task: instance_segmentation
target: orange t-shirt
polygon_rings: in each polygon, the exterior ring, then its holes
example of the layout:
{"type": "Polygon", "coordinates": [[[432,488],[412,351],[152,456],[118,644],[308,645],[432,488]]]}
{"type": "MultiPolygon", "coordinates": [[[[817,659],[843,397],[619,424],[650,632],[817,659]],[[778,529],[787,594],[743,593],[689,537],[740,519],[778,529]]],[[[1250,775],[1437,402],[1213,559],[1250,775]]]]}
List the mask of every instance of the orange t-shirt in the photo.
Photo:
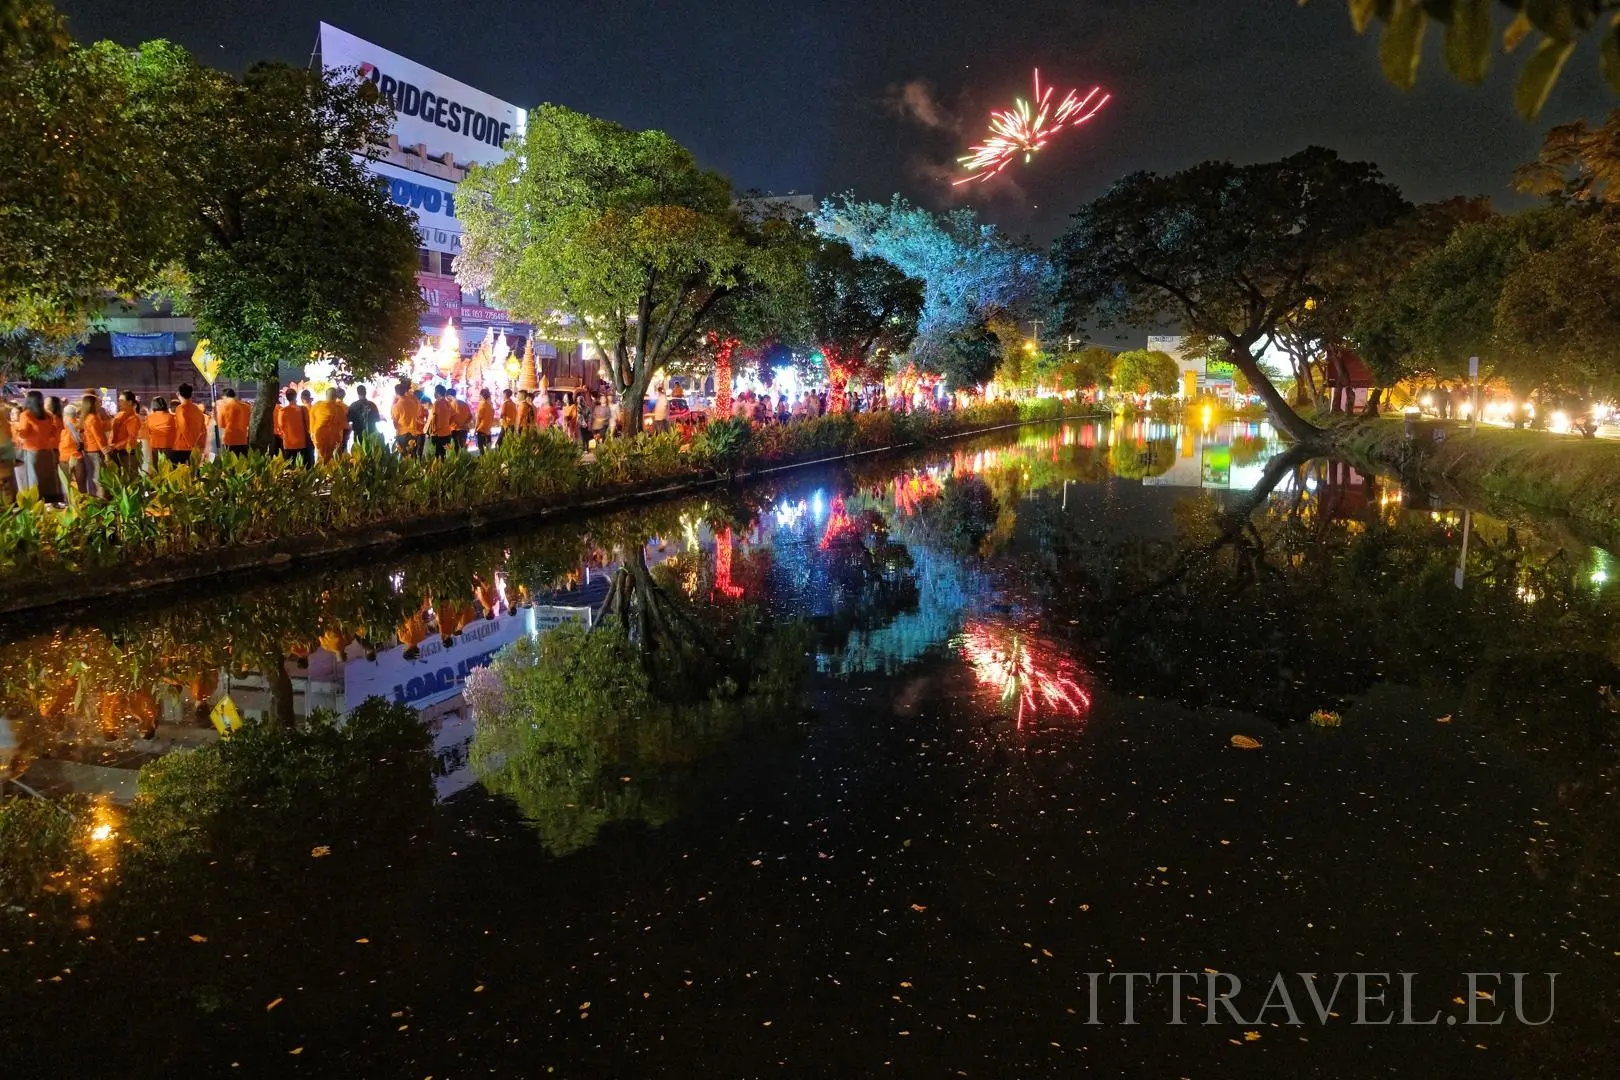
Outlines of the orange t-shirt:
{"type": "Polygon", "coordinates": [[[435,437],[442,437],[449,436],[454,428],[455,404],[450,398],[436,398],[432,406],[430,415],[431,425],[431,434],[435,437]]]}
{"type": "Polygon", "coordinates": [[[453,401],[454,413],[453,429],[465,432],[471,428],[473,420],[473,413],[471,407],[464,401],[457,399],[453,401]]]}
{"type": "Polygon", "coordinates": [[[115,414],[111,422],[112,439],[111,448],[115,450],[133,450],[139,440],[141,432],[141,416],[132,409],[128,411],[121,411],[115,414]]]}
{"type": "Polygon", "coordinates": [[[173,449],[175,437],[175,417],[171,412],[154,410],[146,416],[144,426],[145,436],[153,450],[167,451],[173,449]]]}
{"type": "Polygon", "coordinates": [[[248,441],[248,431],[251,415],[251,406],[236,398],[224,398],[216,408],[216,423],[220,431],[221,444],[228,447],[236,447],[245,446],[248,441]]]}
{"type": "Polygon", "coordinates": [[[174,411],[175,425],[174,449],[185,451],[203,449],[207,444],[207,417],[205,411],[192,401],[182,400],[180,404],[174,411]]]}
{"type": "Polygon", "coordinates": [[[499,415],[502,429],[515,426],[518,413],[518,409],[516,401],[512,399],[507,399],[502,402],[499,415]]]}
{"type": "Polygon", "coordinates": [[[59,438],[59,455],[62,461],[66,462],[74,460],[82,456],[82,449],[72,430],[64,423],[61,427],[59,438]]]}
{"type": "Polygon", "coordinates": [[[488,435],[494,426],[495,416],[493,404],[487,400],[480,400],[475,416],[475,430],[480,434],[488,435]]]}
{"type": "Polygon", "coordinates": [[[413,392],[402,396],[396,396],[391,411],[394,426],[397,435],[422,435],[425,430],[425,408],[413,392]]]}
{"type": "Polygon", "coordinates": [[[328,454],[340,445],[347,426],[347,410],[343,403],[328,400],[315,403],[310,410],[310,419],[317,448],[328,454]]]}
{"type": "Polygon", "coordinates": [[[278,407],[276,415],[276,431],[281,436],[283,448],[287,450],[303,450],[308,444],[309,427],[307,410],[301,405],[285,405],[278,407]]]}
{"type": "Polygon", "coordinates": [[[84,443],[83,449],[87,452],[96,453],[105,453],[109,448],[109,427],[108,420],[104,413],[98,408],[85,416],[81,422],[80,428],[84,443]]]}
{"type": "Polygon", "coordinates": [[[48,414],[42,419],[35,418],[29,411],[23,409],[13,427],[13,437],[15,445],[22,450],[38,452],[46,450],[57,449],[60,437],[59,422],[56,418],[48,414]]]}

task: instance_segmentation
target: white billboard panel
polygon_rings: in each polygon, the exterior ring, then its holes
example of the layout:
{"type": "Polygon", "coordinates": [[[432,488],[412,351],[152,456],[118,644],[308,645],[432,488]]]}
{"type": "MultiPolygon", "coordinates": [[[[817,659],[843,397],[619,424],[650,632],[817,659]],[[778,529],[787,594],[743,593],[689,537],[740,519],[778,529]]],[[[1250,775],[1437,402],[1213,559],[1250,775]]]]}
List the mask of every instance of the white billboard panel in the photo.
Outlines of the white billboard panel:
{"type": "Polygon", "coordinates": [[[457,163],[476,162],[486,163],[504,157],[503,142],[524,130],[524,110],[323,22],[320,26],[320,45],[323,68],[357,68],[361,76],[371,80],[394,106],[396,116],[393,130],[402,145],[424,145],[430,155],[437,156],[450,151],[457,163]]]}

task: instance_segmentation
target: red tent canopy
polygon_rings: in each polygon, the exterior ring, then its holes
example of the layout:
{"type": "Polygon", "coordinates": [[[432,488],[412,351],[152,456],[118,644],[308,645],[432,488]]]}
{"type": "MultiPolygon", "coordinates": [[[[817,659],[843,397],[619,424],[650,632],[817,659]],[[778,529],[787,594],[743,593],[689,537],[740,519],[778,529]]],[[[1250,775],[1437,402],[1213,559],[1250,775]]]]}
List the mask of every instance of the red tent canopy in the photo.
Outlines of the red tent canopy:
{"type": "Polygon", "coordinates": [[[1349,347],[1342,345],[1328,346],[1325,383],[1327,386],[1369,389],[1376,385],[1372,374],[1365,364],[1349,347]]]}

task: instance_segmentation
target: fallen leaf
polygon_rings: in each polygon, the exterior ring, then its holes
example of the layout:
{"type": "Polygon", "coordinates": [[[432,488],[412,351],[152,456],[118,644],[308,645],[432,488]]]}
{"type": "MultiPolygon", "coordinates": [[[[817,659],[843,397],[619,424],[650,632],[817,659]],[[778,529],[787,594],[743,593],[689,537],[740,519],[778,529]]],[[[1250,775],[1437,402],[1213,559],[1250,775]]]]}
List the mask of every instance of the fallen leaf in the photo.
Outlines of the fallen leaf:
{"type": "Polygon", "coordinates": [[[369,938],[363,937],[355,939],[356,943],[363,943],[361,944],[369,943],[369,938]]]}
{"type": "Polygon", "coordinates": [[[291,1055],[297,1055],[301,1054],[304,1048],[300,1046],[288,1052],[291,1055]]]}
{"type": "Polygon", "coordinates": [[[1448,713],[1447,715],[1437,718],[1437,723],[1450,723],[1452,720],[1452,716],[1448,713]]]}
{"type": "Polygon", "coordinates": [[[208,940],[206,936],[196,934],[192,934],[189,938],[192,942],[199,943],[204,943],[208,940]]]}
{"type": "Polygon", "coordinates": [[[912,911],[918,912],[922,912],[926,911],[926,906],[920,904],[914,903],[910,905],[912,911]]]}
{"type": "Polygon", "coordinates": [[[1247,750],[1258,749],[1261,745],[1260,741],[1248,736],[1239,734],[1232,736],[1230,742],[1233,747],[1247,750]]]}
{"type": "Polygon", "coordinates": [[[483,992],[485,988],[484,984],[480,984],[474,987],[473,993],[483,992]]]}
{"type": "Polygon", "coordinates": [[[327,845],[318,845],[311,848],[311,857],[319,858],[329,855],[331,848],[327,845]]]}
{"type": "Polygon", "coordinates": [[[282,997],[278,997],[271,1001],[266,1007],[267,1012],[273,1009],[277,1006],[282,1003],[284,999],[282,997]]]}
{"type": "Polygon", "coordinates": [[[1244,1033],[1244,1041],[1257,1041],[1262,1037],[1258,1031],[1248,1031],[1244,1033]]]}

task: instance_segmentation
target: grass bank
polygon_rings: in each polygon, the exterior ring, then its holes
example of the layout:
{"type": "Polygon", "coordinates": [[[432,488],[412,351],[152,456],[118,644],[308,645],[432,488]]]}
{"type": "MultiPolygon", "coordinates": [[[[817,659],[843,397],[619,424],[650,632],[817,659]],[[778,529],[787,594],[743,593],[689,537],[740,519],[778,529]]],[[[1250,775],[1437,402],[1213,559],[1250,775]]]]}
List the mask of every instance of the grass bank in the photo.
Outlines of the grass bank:
{"type": "Polygon", "coordinates": [[[0,516],[0,612],[18,612],[352,553],[359,550],[670,496],[770,470],[889,450],[914,449],[932,442],[1018,424],[1100,415],[1108,412],[1045,402],[989,404],[949,413],[835,415],[758,428],[740,421],[719,421],[685,443],[678,434],[609,441],[582,463],[578,444],[555,432],[534,432],[479,454],[457,454],[439,460],[402,458],[388,450],[366,447],[310,470],[258,455],[234,457],[109,481],[106,497],[73,497],[67,508],[48,507],[26,493],[0,516]]]}
{"type": "Polygon", "coordinates": [[[1400,419],[1386,418],[1346,428],[1337,441],[1346,452],[1426,486],[1445,486],[1523,507],[1554,512],[1591,526],[1607,537],[1620,533],[1620,442],[1489,427],[1449,431],[1443,441],[1407,441],[1400,419]]]}

